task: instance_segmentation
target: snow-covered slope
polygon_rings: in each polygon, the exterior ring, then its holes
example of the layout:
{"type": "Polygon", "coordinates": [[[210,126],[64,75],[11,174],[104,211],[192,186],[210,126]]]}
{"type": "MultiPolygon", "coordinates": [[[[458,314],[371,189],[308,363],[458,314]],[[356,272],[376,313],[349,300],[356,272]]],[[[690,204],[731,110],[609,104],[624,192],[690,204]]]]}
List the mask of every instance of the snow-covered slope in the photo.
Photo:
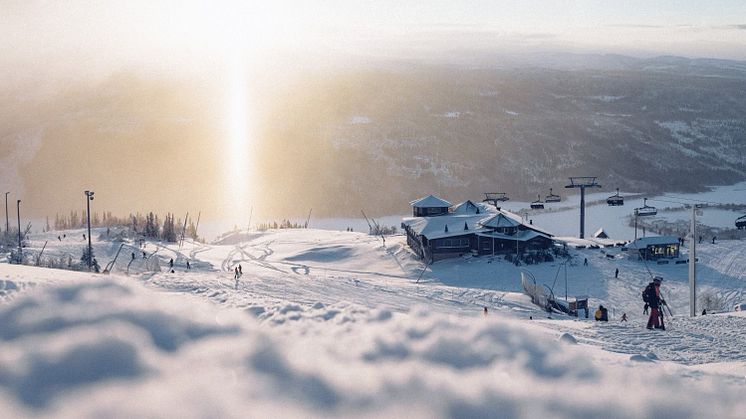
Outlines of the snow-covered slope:
{"type": "MultiPolygon", "coordinates": [[[[12,417],[170,416],[185,417],[339,417],[362,416],[464,417],[606,416],[611,417],[741,417],[746,370],[743,329],[746,318],[734,313],[688,318],[687,265],[646,265],[615,249],[570,249],[572,260],[517,267],[499,257],[469,257],[438,262],[425,268],[406,248],[404,236],[390,237],[385,242],[362,233],[310,230],[276,230],[222,238],[221,244],[168,244],[149,242],[142,248],[128,241],[112,241],[117,232],[95,231],[94,251],[103,266],[123,247],[110,275],[0,264],[0,408],[12,417]],[[556,316],[551,319],[520,293],[520,271],[526,269],[564,298],[566,269],[568,296],[588,295],[593,306],[601,303],[610,308],[610,324],[556,316]],[[664,276],[664,294],[674,311],[666,332],[644,330],[640,291],[652,274],[664,276]],[[149,272],[145,261],[159,261],[162,272],[149,272]],[[235,281],[233,271],[240,264],[245,275],[235,281]],[[628,323],[618,322],[622,311],[631,319],[628,323]],[[166,268],[171,258],[175,263],[173,274],[166,268]]],[[[716,294],[725,306],[741,300],[746,282],[746,249],[739,240],[699,246],[701,292],[716,294]]],[[[47,243],[42,262],[78,258],[85,244],[81,232],[69,232],[59,241],[57,231],[31,236],[26,253],[36,253],[47,243]]]]}

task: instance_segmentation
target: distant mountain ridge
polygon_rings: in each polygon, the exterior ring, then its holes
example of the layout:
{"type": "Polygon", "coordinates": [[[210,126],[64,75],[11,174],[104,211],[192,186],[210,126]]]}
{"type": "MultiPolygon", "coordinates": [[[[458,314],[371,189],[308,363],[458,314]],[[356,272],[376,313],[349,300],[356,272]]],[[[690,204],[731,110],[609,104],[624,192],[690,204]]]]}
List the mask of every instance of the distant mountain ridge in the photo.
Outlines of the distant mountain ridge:
{"type": "MultiPolygon", "coordinates": [[[[725,184],[746,179],[746,62],[673,57],[639,58],[616,56],[558,54],[536,58],[535,66],[530,56],[488,64],[489,57],[482,57],[483,66],[402,66],[396,70],[360,70],[321,75],[306,85],[314,87],[293,91],[293,105],[278,108],[285,117],[267,127],[268,138],[282,131],[284,141],[265,143],[271,150],[273,145],[304,150],[302,160],[315,155],[323,170],[293,159],[281,163],[286,176],[301,180],[274,194],[283,207],[300,197],[321,213],[354,213],[363,205],[379,213],[401,213],[411,199],[436,192],[451,200],[477,198],[485,191],[503,191],[518,199],[531,200],[565,184],[569,176],[597,176],[605,187],[641,192],[694,191],[715,184],[725,184]],[[305,115],[299,124],[292,115],[305,115]]],[[[279,170],[267,164],[266,171],[279,170]]]]}

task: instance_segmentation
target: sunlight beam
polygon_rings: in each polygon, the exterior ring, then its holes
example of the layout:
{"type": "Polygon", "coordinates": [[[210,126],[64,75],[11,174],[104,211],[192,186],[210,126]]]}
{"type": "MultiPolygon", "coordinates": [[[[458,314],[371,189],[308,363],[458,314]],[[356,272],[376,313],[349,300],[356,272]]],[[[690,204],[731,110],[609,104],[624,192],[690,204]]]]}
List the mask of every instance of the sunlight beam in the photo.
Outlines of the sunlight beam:
{"type": "Polygon", "coordinates": [[[226,86],[226,153],[225,188],[226,202],[229,216],[235,219],[237,224],[244,222],[243,218],[248,217],[249,204],[251,197],[251,183],[253,163],[253,140],[249,126],[250,114],[248,103],[247,66],[245,53],[236,50],[229,61],[228,76],[226,86]]]}

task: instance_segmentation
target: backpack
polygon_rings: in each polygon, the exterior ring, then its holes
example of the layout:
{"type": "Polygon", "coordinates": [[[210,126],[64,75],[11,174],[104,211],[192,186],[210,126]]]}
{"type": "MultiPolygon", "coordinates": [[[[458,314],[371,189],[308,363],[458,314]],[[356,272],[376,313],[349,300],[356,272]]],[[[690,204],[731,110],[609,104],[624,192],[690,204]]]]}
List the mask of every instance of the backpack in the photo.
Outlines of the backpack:
{"type": "Polygon", "coordinates": [[[642,293],[642,298],[645,303],[650,304],[654,299],[655,292],[654,287],[655,286],[651,283],[646,286],[642,293]]]}

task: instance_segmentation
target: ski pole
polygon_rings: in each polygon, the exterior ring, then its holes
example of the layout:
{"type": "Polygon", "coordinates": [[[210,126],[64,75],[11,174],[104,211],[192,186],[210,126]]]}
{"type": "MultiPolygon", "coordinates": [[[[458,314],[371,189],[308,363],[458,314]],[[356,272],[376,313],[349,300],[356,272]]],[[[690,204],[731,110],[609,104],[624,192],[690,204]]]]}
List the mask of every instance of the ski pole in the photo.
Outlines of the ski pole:
{"type": "MultiPolygon", "coordinates": [[[[670,316],[673,317],[675,317],[674,316],[669,306],[668,307],[667,303],[666,303],[662,305],[668,310],[670,316]]],[[[666,301],[665,298],[664,299],[661,293],[661,299],[664,301],[666,301]]]]}

